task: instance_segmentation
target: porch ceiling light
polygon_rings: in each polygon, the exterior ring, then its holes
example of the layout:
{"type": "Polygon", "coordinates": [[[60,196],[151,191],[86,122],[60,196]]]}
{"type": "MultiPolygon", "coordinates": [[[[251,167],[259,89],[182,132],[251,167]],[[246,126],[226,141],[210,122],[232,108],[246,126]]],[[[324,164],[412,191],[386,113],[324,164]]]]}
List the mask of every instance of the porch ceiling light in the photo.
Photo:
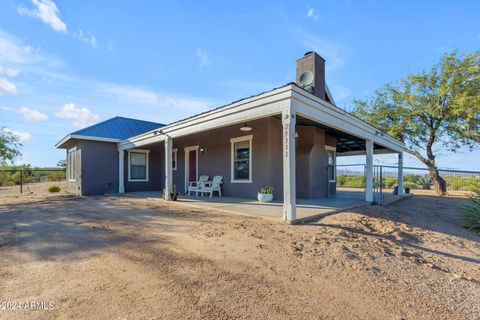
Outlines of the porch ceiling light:
{"type": "Polygon", "coordinates": [[[252,128],[247,125],[249,124],[245,123],[240,129],[242,131],[247,132],[252,130],[252,128]]]}

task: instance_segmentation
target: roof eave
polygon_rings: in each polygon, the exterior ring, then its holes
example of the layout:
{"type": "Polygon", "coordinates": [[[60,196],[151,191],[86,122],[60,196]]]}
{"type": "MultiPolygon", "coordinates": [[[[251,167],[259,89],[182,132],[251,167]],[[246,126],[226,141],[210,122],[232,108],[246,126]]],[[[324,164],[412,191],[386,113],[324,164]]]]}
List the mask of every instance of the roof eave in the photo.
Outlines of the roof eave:
{"type": "Polygon", "coordinates": [[[91,136],[87,136],[72,134],[68,134],[56,144],[55,145],[56,148],[63,148],[67,147],[65,145],[68,141],[72,139],[83,140],[93,141],[104,142],[117,143],[121,141],[121,139],[91,136]]]}

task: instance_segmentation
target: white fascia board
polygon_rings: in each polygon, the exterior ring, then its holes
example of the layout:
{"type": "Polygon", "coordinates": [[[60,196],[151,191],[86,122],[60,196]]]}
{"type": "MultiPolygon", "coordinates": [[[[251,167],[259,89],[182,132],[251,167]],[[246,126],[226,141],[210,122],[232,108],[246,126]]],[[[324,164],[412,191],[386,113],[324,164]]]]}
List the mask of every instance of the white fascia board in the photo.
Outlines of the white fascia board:
{"type": "Polygon", "coordinates": [[[160,128],[161,134],[154,135],[155,130],[124,140],[119,143],[119,148],[126,149],[163,141],[165,134],[173,138],[177,138],[183,136],[200,132],[237,124],[278,114],[290,104],[291,94],[293,85],[288,85],[278,89],[250,98],[234,103],[225,107],[221,108],[160,128]]]}
{"type": "Polygon", "coordinates": [[[57,143],[55,145],[56,148],[58,148],[66,142],[72,137],[70,136],[72,135],[68,134],[57,143]]]}
{"type": "MultiPolygon", "coordinates": [[[[358,151],[353,151],[339,152],[335,153],[340,157],[347,156],[355,156],[366,155],[366,150],[360,150],[358,151]]],[[[374,149],[373,153],[376,154],[386,154],[397,153],[397,151],[393,151],[388,149],[374,149]]]]}
{"type": "Polygon", "coordinates": [[[232,112],[227,113],[206,119],[200,122],[187,126],[180,127],[166,133],[173,138],[184,136],[210,130],[233,125],[240,124],[250,121],[267,117],[278,114],[290,104],[290,98],[286,98],[282,100],[273,101],[263,105],[254,106],[232,112]]]}
{"type": "Polygon", "coordinates": [[[165,136],[161,134],[156,134],[156,135],[152,133],[151,135],[146,135],[141,138],[135,137],[120,141],[118,144],[118,148],[121,150],[125,150],[133,148],[141,147],[147,145],[155,143],[162,142],[165,140],[165,136]]]}
{"type": "Polygon", "coordinates": [[[105,142],[120,142],[121,140],[122,139],[111,138],[97,137],[93,136],[75,135],[71,135],[71,138],[75,139],[84,140],[96,141],[105,142]]]}
{"type": "Polygon", "coordinates": [[[329,89],[328,85],[325,82],[325,90],[327,95],[329,99],[333,105],[337,105],[336,104],[334,100],[333,95],[332,95],[330,90],[329,89]]]}
{"type": "Polygon", "coordinates": [[[318,98],[297,88],[294,88],[292,106],[295,111],[306,117],[325,125],[350,134],[366,140],[372,140],[377,144],[382,146],[395,152],[402,152],[405,148],[403,143],[388,135],[380,132],[381,131],[357,118],[349,113],[318,98]]]}
{"type": "Polygon", "coordinates": [[[112,142],[117,143],[122,140],[119,139],[90,136],[78,135],[72,134],[70,134],[66,136],[55,145],[55,147],[59,147],[71,139],[84,140],[94,141],[107,142],[112,142]]]}

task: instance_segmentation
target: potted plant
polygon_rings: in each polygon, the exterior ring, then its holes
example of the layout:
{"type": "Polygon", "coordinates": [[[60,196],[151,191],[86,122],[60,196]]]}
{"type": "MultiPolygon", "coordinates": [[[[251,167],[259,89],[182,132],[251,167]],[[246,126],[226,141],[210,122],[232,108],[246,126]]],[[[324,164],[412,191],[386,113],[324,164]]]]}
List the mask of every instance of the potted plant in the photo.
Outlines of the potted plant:
{"type": "MultiPolygon", "coordinates": [[[[170,200],[175,201],[176,201],[178,197],[178,193],[176,191],[176,185],[173,185],[173,189],[171,193],[170,194],[170,200]]],[[[163,193],[165,196],[166,192],[166,188],[163,189],[163,193]]]]}
{"type": "Polygon", "coordinates": [[[257,197],[258,201],[263,202],[269,202],[273,200],[273,187],[267,186],[262,188],[261,188],[257,195],[257,197]]]}
{"type": "Polygon", "coordinates": [[[176,186],[174,183],[173,188],[173,192],[170,193],[170,198],[172,201],[176,201],[178,196],[178,195],[176,191],[176,186]]]}

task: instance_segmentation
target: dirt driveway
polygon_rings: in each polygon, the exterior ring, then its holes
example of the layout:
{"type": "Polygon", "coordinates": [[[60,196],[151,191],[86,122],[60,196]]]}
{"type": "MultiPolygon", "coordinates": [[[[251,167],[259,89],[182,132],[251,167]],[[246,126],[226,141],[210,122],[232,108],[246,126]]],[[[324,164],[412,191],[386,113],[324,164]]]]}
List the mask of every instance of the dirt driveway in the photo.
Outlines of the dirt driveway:
{"type": "Polygon", "coordinates": [[[445,217],[430,209],[428,201],[421,198],[411,198],[386,207],[370,206],[352,212],[330,215],[311,223],[293,226],[260,219],[208,211],[160,201],[118,197],[58,198],[25,197],[0,204],[0,300],[5,310],[0,310],[0,318],[81,319],[216,319],[238,318],[269,319],[480,319],[480,236],[459,227],[455,215],[445,217]]]}

